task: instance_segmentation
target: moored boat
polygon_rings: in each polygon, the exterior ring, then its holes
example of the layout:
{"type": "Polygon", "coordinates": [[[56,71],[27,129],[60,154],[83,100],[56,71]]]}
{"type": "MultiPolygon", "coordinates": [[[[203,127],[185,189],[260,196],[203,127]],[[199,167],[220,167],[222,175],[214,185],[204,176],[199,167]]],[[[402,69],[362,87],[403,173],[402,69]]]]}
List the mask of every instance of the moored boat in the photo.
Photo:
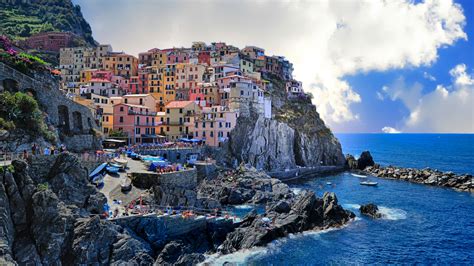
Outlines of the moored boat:
{"type": "Polygon", "coordinates": [[[360,185],[371,186],[377,186],[378,184],[378,182],[366,181],[362,181],[364,182],[360,182],[360,185]]]}
{"type": "Polygon", "coordinates": [[[113,158],[112,162],[113,160],[113,162],[119,164],[124,166],[122,167],[126,167],[128,162],[126,159],[114,158],[113,158]]]}
{"type": "Polygon", "coordinates": [[[117,174],[120,168],[112,166],[108,166],[107,165],[106,170],[108,173],[117,174]]]}

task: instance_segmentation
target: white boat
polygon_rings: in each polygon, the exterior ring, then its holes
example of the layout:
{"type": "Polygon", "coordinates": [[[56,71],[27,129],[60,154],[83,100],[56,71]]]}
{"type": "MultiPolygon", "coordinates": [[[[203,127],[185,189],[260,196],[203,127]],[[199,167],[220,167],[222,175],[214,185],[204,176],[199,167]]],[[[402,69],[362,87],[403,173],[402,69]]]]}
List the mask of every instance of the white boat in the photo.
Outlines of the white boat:
{"type": "Polygon", "coordinates": [[[361,184],[359,185],[372,186],[377,186],[378,184],[378,182],[364,181],[359,183],[361,184]]]}
{"type": "Polygon", "coordinates": [[[128,162],[126,159],[115,158],[114,157],[112,161],[123,166],[124,167],[126,167],[128,162]]]}
{"type": "Polygon", "coordinates": [[[363,178],[367,178],[367,176],[365,175],[361,175],[352,173],[351,175],[356,177],[363,178]]]}
{"type": "Polygon", "coordinates": [[[121,183],[121,190],[123,191],[127,191],[131,189],[132,188],[132,184],[131,179],[127,177],[127,178],[124,179],[121,183]]]}
{"type": "Polygon", "coordinates": [[[326,182],[326,185],[332,185],[332,183],[330,182],[326,182]]]}

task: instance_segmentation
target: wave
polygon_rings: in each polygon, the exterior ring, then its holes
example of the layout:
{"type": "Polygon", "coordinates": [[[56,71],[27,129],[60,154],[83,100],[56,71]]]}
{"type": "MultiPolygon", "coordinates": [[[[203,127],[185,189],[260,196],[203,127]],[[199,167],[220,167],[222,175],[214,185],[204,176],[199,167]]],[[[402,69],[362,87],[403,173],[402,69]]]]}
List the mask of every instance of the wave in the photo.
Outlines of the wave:
{"type": "Polygon", "coordinates": [[[362,206],[358,204],[342,204],[343,207],[349,209],[355,209],[360,210],[358,209],[362,206]]]}
{"type": "Polygon", "coordinates": [[[238,209],[244,209],[244,210],[248,209],[252,209],[255,207],[252,205],[242,204],[244,205],[237,205],[233,206],[233,208],[238,209]]]}
{"type": "Polygon", "coordinates": [[[297,187],[293,188],[290,188],[291,191],[296,195],[300,194],[302,191],[302,189],[300,188],[295,188],[297,187]]]}
{"type": "MultiPolygon", "coordinates": [[[[342,229],[350,225],[352,223],[350,222],[340,227],[330,228],[322,230],[309,231],[301,232],[303,233],[289,234],[287,237],[275,240],[267,245],[266,247],[253,247],[255,248],[241,250],[233,253],[224,255],[216,253],[215,254],[207,255],[205,261],[197,265],[222,265],[227,262],[233,265],[248,265],[249,259],[258,257],[271,255],[272,253],[276,253],[281,252],[281,247],[286,241],[300,238],[305,237],[318,237],[322,234],[342,229]]],[[[356,218],[354,221],[360,220],[356,218]]]]}
{"type": "Polygon", "coordinates": [[[390,208],[382,206],[379,206],[379,211],[382,215],[382,219],[389,220],[402,220],[407,218],[407,212],[403,210],[394,208],[390,208]]]}
{"type": "Polygon", "coordinates": [[[223,265],[226,263],[230,263],[233,265],[244,265],[248,264],[248,260],[253,257],[266,255],[269,251],[269,248],[260,247],[256,247],[258,248],[245,249],[234,253],[223,255],[218,254],[218,253],[206,256],[206,260],[202,262],[197,265],[223,265]]]}
{"type": "Polygon", "coordinates": [[[366,175],[362,175],[351,173],[352,176],[363,178],[367,178],[367,176],[366,175]]]}

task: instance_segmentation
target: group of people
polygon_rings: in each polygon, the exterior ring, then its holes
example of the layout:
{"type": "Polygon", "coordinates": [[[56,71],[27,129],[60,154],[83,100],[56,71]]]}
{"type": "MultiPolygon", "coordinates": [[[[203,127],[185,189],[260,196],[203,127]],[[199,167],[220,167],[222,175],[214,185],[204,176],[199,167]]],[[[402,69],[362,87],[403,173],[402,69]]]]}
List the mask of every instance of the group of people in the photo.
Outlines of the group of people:
{"type": "MultiPolygon", "coordinates": [[[[53,155],[68,151],[67,150],[66,147],[63,143],[58,147],[52,145],[49,147],[47,146],[43,148],[39,145],[37,143],[33,143],[31,147],[31,153],[33,156],[38,155],[53,155]]],[[[28,151],[25,148],[23,151],[23,159],[28,159],[29,155],[28,151]]]]}

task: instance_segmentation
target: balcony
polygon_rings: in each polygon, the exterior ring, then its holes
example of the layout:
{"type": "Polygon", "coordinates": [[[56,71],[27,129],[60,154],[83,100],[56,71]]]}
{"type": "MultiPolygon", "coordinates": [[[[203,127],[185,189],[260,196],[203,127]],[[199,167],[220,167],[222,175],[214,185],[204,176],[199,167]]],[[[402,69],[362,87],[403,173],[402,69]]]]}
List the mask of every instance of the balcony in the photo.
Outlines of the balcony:
{"type": "Polygon", "coordinates": [[[143,112],[131,110],[129,110],[128,113],[130,115],[142,115],[151,116],[155,116],[158,114],[155,112],[143,112]]]}

